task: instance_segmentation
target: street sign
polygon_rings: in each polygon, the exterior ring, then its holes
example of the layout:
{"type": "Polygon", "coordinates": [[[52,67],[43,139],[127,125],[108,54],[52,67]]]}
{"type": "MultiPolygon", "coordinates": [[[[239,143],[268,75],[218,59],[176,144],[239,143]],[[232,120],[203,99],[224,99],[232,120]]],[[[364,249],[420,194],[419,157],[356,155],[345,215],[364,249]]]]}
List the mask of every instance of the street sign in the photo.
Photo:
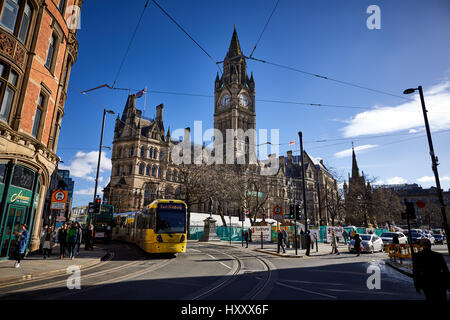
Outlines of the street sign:
{"type": "Polygon", "coordinates": [[[252,227],[251,228],[252,234],[252,238],[257,240],[261,240],[261,233],[263,237],[262,241],[271,241],[271,226],[254,226],[252,227]]]}
{"type": "Polygon", "coordinates": [[[69,192],[60,190],[56,190],[52,192],[51,205],[50,209],[59,210],[65,210],[66,203],[67,201],[68,193],[69,192]]]}

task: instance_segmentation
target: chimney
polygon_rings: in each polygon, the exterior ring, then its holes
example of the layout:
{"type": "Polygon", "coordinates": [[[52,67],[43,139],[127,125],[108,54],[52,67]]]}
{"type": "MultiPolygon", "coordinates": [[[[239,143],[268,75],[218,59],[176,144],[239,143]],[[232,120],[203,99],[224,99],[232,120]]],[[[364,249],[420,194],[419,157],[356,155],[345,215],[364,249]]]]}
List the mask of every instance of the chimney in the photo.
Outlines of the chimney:
{"type": "Polygon", "coordinates": [[[156,107],[156,119],[155,119],[157,122],[162,124],[163,122],[162,114],[163,110],[163,104],[161,104],[156,107]]]}

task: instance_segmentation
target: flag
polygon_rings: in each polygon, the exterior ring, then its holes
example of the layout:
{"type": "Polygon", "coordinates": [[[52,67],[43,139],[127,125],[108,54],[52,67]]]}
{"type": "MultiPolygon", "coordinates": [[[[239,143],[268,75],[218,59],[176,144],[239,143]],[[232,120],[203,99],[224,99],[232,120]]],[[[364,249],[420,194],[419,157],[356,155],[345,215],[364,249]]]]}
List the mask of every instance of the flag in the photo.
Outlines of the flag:
{"type": "Polygon", "coordinates": [[[144,88],[144,89],[136,93],[136,98],[138,98],[142,97],[145,92],[146,94],[146,88],[144,88]]]}
{"type": "Polygon", "coordinates": [[[295,145],[295,141],[296,143],[295,139],[294,141],[290,141],[288,144],[289,146],[294,145],[295,145]]]}

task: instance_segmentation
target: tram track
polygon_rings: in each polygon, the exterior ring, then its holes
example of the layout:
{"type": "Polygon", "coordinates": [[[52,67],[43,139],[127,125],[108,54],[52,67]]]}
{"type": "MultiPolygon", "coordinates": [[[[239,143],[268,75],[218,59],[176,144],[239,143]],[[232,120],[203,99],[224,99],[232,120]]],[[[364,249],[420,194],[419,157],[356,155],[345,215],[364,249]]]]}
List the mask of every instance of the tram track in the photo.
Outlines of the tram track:
{"type": "MultiPolygon", "coordinates": [[[[245,252],[228,252],[212,249],[214,251],[232,258],[236,262],[234,267],[221,279],[218,280],[200,293],[193,294],[186,298],[188,300],[196,300],[207,299],[218,293],[228,287],[233,282],[253,272],[264,272],[264,277],[258,277],[259,279],[258,284],[249,291],[242,299],[245,300],[251,300],[262,299],[258,297],[264,294],[264,291],[270,283],[274,282],[273,278],[274,278],[272,270],[276,269],[271,263],[259,256],[246,251],[245,254],[260,262],[263,266],[263,270],[246,271],[244,267],[245,266],[245,262],[243,258],[238,255],[245,252]]],[[[201,252],[206,254],[205,252],[201,252]]]]}

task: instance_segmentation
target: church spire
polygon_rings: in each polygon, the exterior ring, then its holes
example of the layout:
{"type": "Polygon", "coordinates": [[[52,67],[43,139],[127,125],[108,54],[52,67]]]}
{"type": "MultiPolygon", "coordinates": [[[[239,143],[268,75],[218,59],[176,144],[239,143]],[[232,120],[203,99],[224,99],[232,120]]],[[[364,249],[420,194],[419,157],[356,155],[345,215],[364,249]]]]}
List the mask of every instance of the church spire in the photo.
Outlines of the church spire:
{"type": "Polygon", "coordinates": [[[352,143],[352,177],[355,178],[360,176],[359,174],[359,170],[356,158],[353,142],[352,143]]]}
{"type": "Polygon", "coordinates": [[[234,30],[230,44],[228,52],[226,57],[230,59],[235,57],[237,56],[241,56],[243,55],[242,50],[241,50],[239,41],[236,30],[236,25],[234,25],[234,30]]]}

